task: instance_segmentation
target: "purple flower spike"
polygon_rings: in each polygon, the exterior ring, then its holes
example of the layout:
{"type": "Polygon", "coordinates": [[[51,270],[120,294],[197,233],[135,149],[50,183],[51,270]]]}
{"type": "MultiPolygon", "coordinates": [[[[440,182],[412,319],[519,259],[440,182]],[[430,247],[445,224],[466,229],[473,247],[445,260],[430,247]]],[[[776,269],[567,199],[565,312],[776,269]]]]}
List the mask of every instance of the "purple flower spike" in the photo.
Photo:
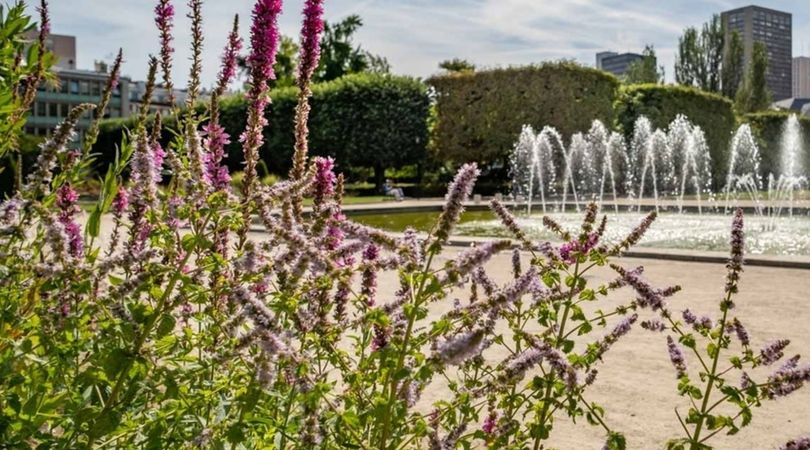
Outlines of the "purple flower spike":
{"type": "Polygon", "coordinates": [[[77,204],[78,194],[69,184],[63,184],[57,191],[57,195],[56,202],[61,211],[58,217],[59,222],[62,226],[68,243],[68,251],[71,256],[78,258],[82,256],[84,251],[84,245],[81,228],[78,223],[74,220],[74,216],[78,210],[77,204]]]}
{"type": "Polygon", "coordinates": [[[686,370],[687,370],[684,356],[681,350],[672,338],[671,336],[667,336],[667,343],[670,359],[677,372],[677,377],[680,378],[686,376],[686,370]]]}
{"type": "Polygon", "coordinates": [[[437,250],[446,242],[453,228],[458,222],[463,211],[463,202],[467,200],[472,191],[475,182],[480,173],[475,163],[468,163],[461,167],[448,189],[447,199],[440,217],[437,230],[435,233],[437,250]]]}
{"type": "Polygon", "coordinates": [[[217,90],[218,94],[224,93],[230,83],[235,77],[238,57],[243,45],[243,41],[238,32],[238,14],[234,19],[233,29],[228,36],[228,41],[224,50],[221,69],[217,84],[217,90]]]}
{"type": "Polygon", "coordinates": [[[175,49],[170,45],[173,39],[172,34],[173,20],[175,12],[174,7],[169,0],[160,0],[156,6],[154,11],[155,17],[155,22],[160,34],[160,59],[163,76],[164,87],[167,89],[171,98],[171,103],[173,103],[173,89],[171,81],[171,77],[172,55],[175,49]]]}
{"type": "Polygon", "coordinates": [[[775,362],[780,359],[784,356],[784,350],[790,343],[790,341],[786,339],[781,339],[773,342],[769,344],[761,350],[760,355],[762,364],[769,365],[775,362]]]}
{"type": "Polygon", "coordinates": [[[320,34],[324,31],[323,10],[323,0],[307,0],[305,4],[303,12],[304,18],[301,31],[301,45],[298,66],[298,81],[299,87],[308,82],[317,67],[320,55],[320,34]]]}
{"type": "Polygon", "coordinates": [[[728,270],[726,286],[726,292],[735,293],[737,290],[737,283],[739,279],[739,273],[743,270],[742,266],[743,262],[744,246],[743,211],[739,207],[735,212],[732,224],[730,243],[730,257],[726,266],[728,270]]]}
{"type": "Polygon", "coordinates": [[[314,203],[320,205],[328,197],[334,194],[334,190],[336,179],[334,172],[334,159],[330,157],[325,158],[315,158],[314,162],[316,169],[314,203]]]}
{"type": "Polygon", "coordinates": [[[805,436],[797,439],[790,440],[782,446],[781,445],[780,450],[810,450],[810,436],[805,436]]]}
{"type": "MultiPolygon", "coordinates": [[[[277,19],[282,9],[282,0],[257,0],[253,10],[253,22],[251,30],[251,52],[248,61],[254,81],[265,81],[275,78],[273,67],[275,63],[279,36],[277,24],[277,19]]],[[[254,84],[253,89],[257,89],[254,84]]]]}
{"type": "MultiPolygon", "coordinates": [[[[245,198],[251,198],[253,185],[256,181],[256,166],[258,162],[258,150],[264,142],[263,129],[267,124],[265,116],[265,110],[268,103],[267,92],[268,86],[267,81],[275,78],[273,67],[276,59],[276,55],[279,39],[277,20],[282,8],[282,0],[258,0],[254,6],[252,15],[253,19],[251,30],[251,52],[248,58],[248,66],[250,70],[250,88],[247,94],[249,104],[246,128],[239,140],[244,144],[245,166],[245,179],[243,185],[243,194],[245,198]]],[[[247,231],[243,228],[242,233],[247,231]]]]}

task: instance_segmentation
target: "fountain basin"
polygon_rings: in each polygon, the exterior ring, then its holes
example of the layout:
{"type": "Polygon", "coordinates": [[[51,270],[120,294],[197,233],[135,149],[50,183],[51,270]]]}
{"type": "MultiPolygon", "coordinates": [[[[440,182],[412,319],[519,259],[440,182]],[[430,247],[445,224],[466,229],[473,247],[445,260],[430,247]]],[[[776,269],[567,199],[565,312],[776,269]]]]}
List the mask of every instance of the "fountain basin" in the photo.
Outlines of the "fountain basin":
{"type": "MultiPolygon", "coordinates": [[[[728,248],[728,231],[731,220],[730,214],[714,213],[692,214],[688,213],[662,212],[638,246],[646,248],[673,249],[726,252],[728,248]]],[[[780,217],[775,219],[748,214],[746,218],[746,244],[748,255],[797,255],[810,256],[810,216],[802,214],[791,217],[780,217]]],[[[394,232],[404,231],[408,227],[413,227],[419,231],[428,232],[438,216],[438,212],[407,212],[397,213],[352,215],[353,220],[394,232]]],[[[453,234],[462,236],[481,237],[511,237],[492,213],[488,211],[466,211],[453,234]]],[[[644,214],[630,212],[608,213],[608,224],[604,242],[617,242],[626,236],[643,218],[644,214]]],[[[522,229],[534,240],[555,240],[558,238],[542,226],[542,214],[517,214],[517,220],[522,229]]],[[[546,214],[573,232],[577,231],[582,219],[582,214],[577,212],[554,212],[546,214]]]]}

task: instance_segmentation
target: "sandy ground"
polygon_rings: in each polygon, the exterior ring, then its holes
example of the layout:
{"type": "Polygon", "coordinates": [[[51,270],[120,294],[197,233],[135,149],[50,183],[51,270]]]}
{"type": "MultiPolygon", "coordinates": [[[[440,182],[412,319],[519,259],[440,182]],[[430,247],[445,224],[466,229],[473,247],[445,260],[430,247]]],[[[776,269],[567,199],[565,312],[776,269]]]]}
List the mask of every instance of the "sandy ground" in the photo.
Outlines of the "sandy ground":
{"type": "MultiPolygon", "coordinates": [[[[674,371],[668,357],[664,335],[651,333],[637,326],[607,353],[596,380],[586,397],[606,408],[606,423],[626,435],[629,449],[649,449],[662,448],[667,440],[683,433],[672,409],[677,406],[682,414],[688,409],[688,400],[677,395],[674,371]]],[[[747,267],[743,275],[734,313],[746,326],[752,337],[752,345],[757,349],[770,340],[784,337],[792,341],[787,354],[805,353],[805,364],[810,360],[810,316],[808,294],[810,290],[810,270],[747,267]]],[[[775,449],[790,438],[810,433],[810,386],[785,398],[767,402],[755,410],[753,422],[734,436],[716,435],[711,442],[716,449],[775,449]]],[[[699,315],[705,314],[716,317],[723,288],[725,270],[724,265],[653,260],[621,259],[620,263],[626,267],[645,266],[645,274],[657,287],[680,284],[684,289],[670,300],[671,309],[678,311],[688,307],[699,315]]],[[[563,414],[559,414],[549,445],[562,450],[597,449],[604,444],[604,431],[581,420],[575,425],[563,414]]],[[[510,255],[504,254],[495,257],[488,265],[490,275],[503,283],[510,278],[510,255]]],[[[447,391],[443,383],[434,383],[423,393],[423,401],[444,398],[447,391]]],[[[633,293],[626,288],[610,296],[605,302],[613,305],[629,301],[633,293]]],[[[396,287],[395,279],[381,279],[381,291],[390,295],[396,287]]],[[[592,274],[593,281],[603,281],[613,278],[612,270],[606,269],[592,274]]],[[[432,313],[436,316],[449,308],[451,299],[446,304],[437,306],[432,313]]],[[[697,378],[696,363],[686,355],[693,378],[697,378]]],[[[754,380],[763,380],[772,368],[763,373],[755,372],[754,380]]],[[[639,320],[653,316],[651,312],[643,311],[639,320]]],[[[595,330],[594,338],[608,332],[595,330]]],[[[735,374],[731,382],[739,383],[735,374]]]]}

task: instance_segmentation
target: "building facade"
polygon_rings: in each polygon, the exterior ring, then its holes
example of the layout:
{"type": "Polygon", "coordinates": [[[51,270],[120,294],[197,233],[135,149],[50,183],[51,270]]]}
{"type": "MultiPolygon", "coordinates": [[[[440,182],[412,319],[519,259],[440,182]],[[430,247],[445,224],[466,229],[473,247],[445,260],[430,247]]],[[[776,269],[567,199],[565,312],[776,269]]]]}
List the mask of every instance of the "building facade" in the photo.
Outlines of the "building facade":
{"type": "Polygon", "coordinates": [[[794,98],[810,98],[810,57],[801,56],[793,59],[792,70],[793,68],[792,79],[793,87],[792,94],[794,98]]]}
{"type": "Polygon", "coordinates": [[[768,56],[767,84],[775,101],[790,98],[793,94],[792,27],[792,14],[752,5],[723,12],[720,16],[726,31],[726,43],[732,32],[737,32],[742,40],[744,49],[744,70],[747,71],[750,64],[754,42],[760,42],[766,45],[768,56]]]}
{"type": "MultiPolygon", "coordinates": [[[[72,108],[82,103],[99,103],[109,77],[108,73],[95,71],[68,69],[55,67],[54,71],[58,80],[57,85],[43,84],[39,87],[32,109],[25,126],[25,131],[30,134],[41,136],[50,136],[53,130],[67,115],[72,108]]],[[[113,92],[110,102],[105,112],[105,117],[128,117],[130,109],[129,101],[131,81],[126,77],[121,77],[117,87],[113,92]]],[[[91,118],[90,114],[85,114],[77,125],[77,136],[81,137],[90,124],[91,118]]]]}
{"type": "Polygon", "coordinates": [[[606,52],[601,52],[596,54],[596,68],[609,72],[617,76],[621,76],[625,75],[630,65],[635,62],[643,59],[642,54],[632,53],[620,53],[608,51],[606,52]]]}

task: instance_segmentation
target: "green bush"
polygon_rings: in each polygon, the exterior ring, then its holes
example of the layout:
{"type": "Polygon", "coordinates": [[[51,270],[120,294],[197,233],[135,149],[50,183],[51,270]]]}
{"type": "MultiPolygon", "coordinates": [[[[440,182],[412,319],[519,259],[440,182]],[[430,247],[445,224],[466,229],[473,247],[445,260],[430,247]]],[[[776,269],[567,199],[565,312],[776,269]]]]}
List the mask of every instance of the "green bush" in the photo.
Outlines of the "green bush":
{"type": "Polygon", "coordinates": [[[431,78],[427,82],[435,89],[437,118],[433,128],[432,143],[440,159],[458,162],[477,161],[481,163],[505,162],[523,126],[527,124],[540,128],[546,125],[552,125],[565,136],[588,129],[595,118],[608,124],[613,123],[613,104],[616,98],[619,83],[615,76],[570,62],[554,62],[539,65],[464,73],[454,73],[431,78]]]}
{"type": "MultiPolygon", "coordinates": [[[[780,143],[783,133],[783,128],[787,119],[792,113],[787,111],[768,111],[764,112],[747,114],[741,117],[742,122],[749,124],[758,143],[761,157],[761,173],[766,181],[769,173],[777,174],[781,173],[781,167],[780,143]]],[[[798,114],[802,130],[804,148],[802,164],[804,168],[810,167],[810,156],[808,152],[810,148],[810,118],[798,114]]]]}
{"type": "MultiPolygon", "coordinates": [[[[429,99],[426,86],[418,80],[407,77],[363,73],[349,75],[333,81],[314,85],[311,103],[310,130],[310,154],[334,156],[339,167],[364,167],[377,169],[381,180],[384,169],[422,162],[426,154],[429,99]]],[[[269,125],[264,129],[265,143],[259,153],[272,173],[285,174],[289,171],[294,142],[293,125],[295,108],[297,101],[297,88],[281,88],[270,91],[272,104],[267,113],[269,125]]],[[[244,128],[247,105],[243,96],[236,96],[222,100],[221,122],[233,140],[228,147],[227,163],[231,170],[241,170],[243,158],[238,138],[244,128]]],[[[120,142],[123,128],[133,126],[133,119],[113,120],[103,123],[96,151],[101,153],[100,162],[107,165],[113,158],[115,146],[120,142]]]]}
{"type": "Polygon", "coordinates": [[[632,134],[634,123],[639,116],[646,116],[654,127],[665,128],[679,114],[684,114],[690,121],[703,129],[711,153],[713,181],[716,187],[724,182],[727,168],[727,158],[730,141],[737,123],[731,101],[722,96],[690,87],[671,85],[646,84],[622,87],[615,107],[618,127],[629,138],[632,134]]]}

